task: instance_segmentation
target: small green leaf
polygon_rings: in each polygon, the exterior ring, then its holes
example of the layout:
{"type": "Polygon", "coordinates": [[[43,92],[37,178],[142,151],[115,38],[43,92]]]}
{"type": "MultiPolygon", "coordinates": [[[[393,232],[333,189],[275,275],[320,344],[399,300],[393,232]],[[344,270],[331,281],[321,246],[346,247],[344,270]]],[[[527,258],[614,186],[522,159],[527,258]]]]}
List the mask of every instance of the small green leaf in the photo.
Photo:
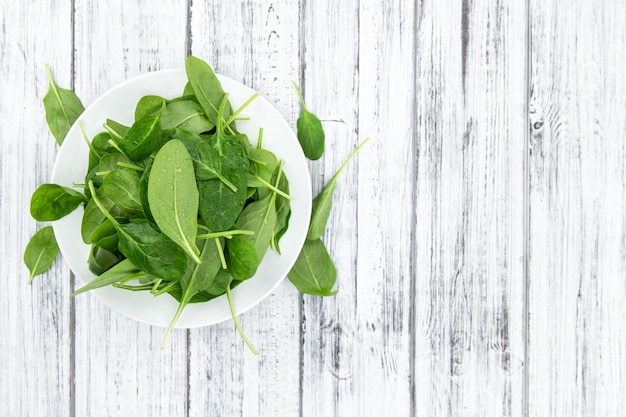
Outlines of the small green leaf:
{"type": "Polygon", "coordinates": [[[232,238],[226,241],[226,251],[228,268],[233,278],[239,281],[245,280],[251,277],[255,274],[260,262],[260,260],[255,248],[250,239],[244,235],[234,235],[232,238]]]}
{"type": "Polygon", "coordinates": [[[115,169],[106,176],[102,185],[104,193],[115,205],[125,210],[142,213],[142,208],[139,185],[139,175],[134,171],[126,169],[115,169]]]}
{"type": "Polygon", "coordinates": [[[46,226],[39,230],[30,240],[26,247],[23,259],[30,272],[28,283],[30,284],[35,276],[46,272],[51,266],[59,251],[52,226],[46,226]]]}
{"type": "Polygon", "coordinates": [[[158,112],[165,106],[166,100],[161,97],[152,95],[148,95],[141,98],[136,105],[134,117],[136,121],[146,116],[153,115],[158,112]]]}
{"type": "Polygon", "coordinates": [[[299,89],[295,83],[293,83],[299,97],[302,107],[300,115],[297,121],[297,137],[300,143],[306,157],[312,160],[316,160],[320,158],[324,151],[325,134],[321,122],[317,116],[308,111],[301,93],[299,89]]]}
{"type": "Polygon", "coordinates": [[[84,107],[80,100],[73,91],[61,88],[56,85],[53,80],[48,66],[46,64],[46,70],[49,82],[49,89],[43,100],[47,123],[51,132],[60,146],[72,125],[84,111],[84,107]]]}
{"type": "Polygon", "coordinates": [[[212,130],[214,126],[207,118],[201,106],[196,102],[192,100],[183,100],[170,103],[164,108],[161,118],[161,125],[164,130],[180,128],[190,132],[198,134],[212,130]]]}
{"type": "Polygon", "coordinates": [[[331,291],[336,281],[336,270],[326,248],[321,240],[316,240],[306,241],[293,267],[288,274],[288,278],[297,289],[301,292],[307,294],[323,296],[334,296],[338,291],[331,291]]]}
{"type": "Polygon", "coordinates": [[[86,196],[69,188],[54,184],[43,184],[36,189],[31,198],[30,209],[31,216],[36,220],[41,221],[52,221],[57,220],[67,215],[79,206],[82,202],[86,202],[86,196]]]}

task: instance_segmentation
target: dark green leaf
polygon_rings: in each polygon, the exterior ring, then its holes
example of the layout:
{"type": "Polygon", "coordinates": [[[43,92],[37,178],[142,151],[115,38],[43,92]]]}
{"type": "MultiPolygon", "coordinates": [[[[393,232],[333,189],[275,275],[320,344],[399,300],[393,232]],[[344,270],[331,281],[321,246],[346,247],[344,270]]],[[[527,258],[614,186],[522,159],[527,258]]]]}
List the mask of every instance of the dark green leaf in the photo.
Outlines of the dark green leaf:
{"type": "Polygon", "coordinates": [[[195,243],[197,231],[197,221],[199,197],[195,179],[194,168],[191,157],[183,144],[180,140],[174,139],[166,143],[157,154],[153,162],[148,183],[148,199],[151,213],[157,224],[164,234],[175,242],[193,259],[198,263],[201,261],[198,257],[199,251],[195,243]]]}
{"type": "Polygon", "coordinates": [[[241,213],[236,222],[237,228],[243,230],[249,230],[254,231],[254,235],[250,237],[257,251],[258,259],[263,259],[272,238],[276,225],[276,208],[274,203],[275,199],[275,194],[273,193],[260,200],[251,203],[246,206],[241,213]]]}
{"type": "Polygon", "coordinates": [[[150,174],[153,162],[153,160],[150,160],[144,169],[139,181],[139,190],[141,203],[143,210],[144,214],[148,220],[156,224],[154,219],[150,210],[148,198],[148,187],[150,174]]]}
{"type": "Polygon", "coordinates": [[[183,250],[166,236],[159,231],[147,220],[139,220],[126,224],[120,224],[106,209],[96,194],[91,182],[88,187],[92,190],[93,200],[106,216],[116,227],[119,241],[118,245],[119,251],[137,267],[148,274],[162,279],[178,279],[187,270],[187,259],[183,250]]]}
{"type": "Polygon", "coordinates": [[[235,280],[243,281],[251,277],[255,274],[260,262],[260,260],[256,250],[250,239],[243,235],[234,235],[232,238],[226,241],[226,250],[228,270],[235,280]]]}
{"type": "MultiPolygon", "coordinates": [[[[118,238],[117,231],[114,224],[107,220],[106,220],[96,228],[90,237],[91,241],[94,245],[102,248],[112,252],[116,251],[118,248],[118,238]]],[[[93,273],[100,274],[95,272],[93,273]]]]}
{"type": "MultiPolygon", "coordinates": [[[[131,128],[122,124],[110,119],[107,119],[104,126],[109,134],[115,141],[119,141],[123,139],[123,138],[128,132],[131,128]]],[[[110,148],[114,148],[110,143],[109,144],[110,148]]]]}
{"type": "Polygon", "coordinates": [[[120,262],[121,258],[115,254],[108,250],[99,247],[94,245],[91,249],[89,258],[88,263],[90,271],[97,275],[101,275],[112,267],[116,264],[120,262]]]}
{"type": "Polygon", "coordinates": [[[84,106],[74,92],[69,90],[58,87],[54,82],[50,73],[48,66],[46,66],[46,70],[49,82],[49,89],[43,100],[46,116],[46,120],[50,130],[59,145],[61,145],[70,128],[84,110],[84,106]]]}
{"type": "Polygon", "coordinates": [[[118,145],[123,152],[133,161],[140,161],[146,158],[159,149],[163,145],[162,140],[162,131],[160,123],[161,111],[154,115],[147,115],[136,121],[130,128],[118,145]]]}
{"type": "Polygon", "coordinates": [[[298,94],[302,107],[301,113],[297,121],[297,137],[300,143],[306,157],[312,160],[316,160],[320,158],[324,151],[325,134],[321,122],[317,116],[308,111],[301,93],[295,82],[294,86],[298,94]]]}
{"type": "Polygon", "coordinates": [[[187,272],[179,279],[182,291],[182,297],[178,308],[175,314],[164,338],[162,345],[164,347],[170,333],[180,316],[185,307],[196,294],[210,287],[220,267],[219,254],[217,247],[214,241],[205,242],[200,256],[201,262],[195,265],[192,261],[189,261],[187,272]]]}
{"type": "Polygon", "coordinates": [[[31,215],[35,220],[42,221],[52,221],[60,219],[70,213],[75,209],[83,202],[87,202],[85,196],[69,188],[54,184],[43,184],[36,189],[31,198],[30,211],[31,215]]]}
{"type": "Polygon", "coordinates": [[[51,226],[46,226],[39,230],[30,240],[25,249],[23,260],[30,272],[28,283],[30,284],[35,276],[46,272],[51,266],[54,260],[58,254],[59,250],[53,230],[51,226]]]}
{"type": "Polygon", "coordinates": [[[321,240],[316,240],[306,241],[293,267],[288,274],[288,278],[301,293],[323,296],[332,296],[336,294],[332,289],[336,281],[336,270],[326,248],[321,240]]]}

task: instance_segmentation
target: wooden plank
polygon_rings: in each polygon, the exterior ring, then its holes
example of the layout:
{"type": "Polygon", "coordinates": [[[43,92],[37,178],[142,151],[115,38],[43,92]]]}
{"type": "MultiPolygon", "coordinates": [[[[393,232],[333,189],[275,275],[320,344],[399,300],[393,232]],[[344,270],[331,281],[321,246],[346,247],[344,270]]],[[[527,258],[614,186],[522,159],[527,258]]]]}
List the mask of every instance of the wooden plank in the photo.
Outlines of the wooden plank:
{"type": "Polygon", "coordinates": [[[531,1],[532,96],[530,109],[532,132],[530,140],[529,342],[529,416],[623,416],[626,412],[626,332],[622,324],[626,316],[626,235],[625,148],[626,80],[623,73],[626,62],[626,4],[620,1],[588,2],[573,0],[552,2],[531,1]]]}
{"type": "MultiPolygon", "coordinates": [[[[389,329],[388,317],[378,315],[385,299],[380,298],[372,305],[368,295],[383,289],[391,296],[400,286],[380,284],[378,273],[386,261],[378,254],[371,260],[365,259],[374,242],[370,240],[386,217],[373,222],[367,207],[380,207],[382,196],[365,189],[372,179],[360,169],[380,157],[388,142],[377,126],[361,121],[360,117],[375,118],[374,111],[382,111],[381,119],[388,116],[388,108],[383,106],[372,111],[371,106],[378,106],[378,97],[369,95],[378,83],[364,84],[377,76],[376,37],[386,30],[393,31],[393,25],[401,20],[397,16],[397,4],[382,4],[376,9],[354,2],[305,2],[302,31],[303,43],[303,93],[310,109],[322,119],[326,135],[326,149],[322,159],[310,164],[314,194],[318,193],[360,141],[369,136],[374,137],[341,175],[334,193],[334,203],[327,230],[322,238],[337,268],[337,296],[326,298],[303,295],[302,416],[385,415],[404,415],[400,411],[409,406],[409,367],[404,367],[399,375],[394,375],[395,367],[387,367],[389,358],[403,362],[409,362],[408,319],[396,331],[389,329]],[[368,336],[371,331],[383,333],[390,339],[377,347],[369,343],[368,336]],[[375,19],[372,26],[371,17],[384,8],[389,8],[388,20],[375,19]],[[367,64],[375,68],[366,70],[367,82],[361,78],[361,72],[367,64]],[[391,405],[393,390],[398,390],[395,404],[391,405]],[[372,265],[376,269],[365,272],[360,268],[372,265]],[[388,414],[381,412],[386,405],[388,414]],[[387,348],[390,356],[383,353],[387,348]]],[[[409,54],[400,57],[409,63],[398,75],[402,78],[414,69],[409,54]]],[[[399,149],[412,146],[410,139],[400,141],[399,149]]],[[[383,176],[390,172],[376,163],[371,169],[380,169],[383,176]]],[[[403,36],[413,36],[410,21],[403,36]]],[[[398,129],[407,129],[410,118],[399,124],[398,129]]],[[[401,203],[394,214],[400,214],[405,205],[401,203]]],[[[411,103],[401,114],[411,113],[411,103]]],[[[407,309],[400,320],[409,318],[407,309]]],[[[402,169],[402,163],[397,163],[397,169],[402,169]]]]}
{"type": "MultiPolygon", "coordinates": [[[[479,2],[467,1],[425,1],[418,5],[417,20],[416,133],[417,137],[416,184],[414,323],[415,374],[414,391],[417,415],[434,416],[520,416],[523,410],[524,216],[524,162],[526,87],[525,9],[523,2],[479,2]]],[[[394,265],[408,259],[397,255],[394,265]]],[[[396,234],[402,224],[392,228],[396,234]]]]}
{"type": "Polygon", "coordinates": [[[49,64],[57,83],[67,88],[71,86],[71,11],[69,2],[54,2],[35,5],[30,2],[1,2],[0,7],[1,25],[0,46],[0,166],[0,217],[2,236],[0,243],[2,289],[0,293],[0,351],[3,358],[0,365],[0,416],[68,415],[70,408],[71,376],[70,355],[72,341],[69,269],[58,259],[46,274],[35,278],[31,287],[27,285],[28,271],[22,262],[23,251],[32,235],[43,225],[32,219],[29,214],[29,203],[32,192],[42,183],[49,181],[57,149],[56,141],[48,131],[44,115],[42,100],[49,87],[44,65],[49,64]]]}
{"type": "MultiPolygon", "coordinates": [[[[138,323],[112,311],[89,294],[76,298],[76,329],[75,333],[76,381],[75,415],[104,416],[131,415],[172,416],[185,414],[187,393],[187,344],[186,331],[177,331],[172,334],[164,351],[159,348],[165,330],[138,323]]],[[[154,70],[183,67],[186,50],[187,7],[185,1],[145,1],[129,2],[118,0],[109,2],[87,1],[76,2],[75,20],[76,58],[76,82],[77,92],[87,104],[112,87],[129,78],[154,70]]]]}
{"type": "MultiPolygon", "coordinates": [[[[298,294],[286,282],[259,305],[240,317],[243,329],[261,352],[257,358],[249,352],[230,321],[210,327],[190,331],[190,372],[189,391],[190,416],[221,415],[267,416],[280,415],[299,415],[299,355],[300,319],[298,294]]],[[[253,88],[273,104],[291,125],[295,126],[297,99],[291,85],[291,80],[297,80],[299,75],[299,39],[298,35],[299,13],[298,1],[282,0],[269,3],[254,1],[232,2],[193,2],[191,14],[191,52],[209,62],[217,72],[235,79],[253,88]]]]}

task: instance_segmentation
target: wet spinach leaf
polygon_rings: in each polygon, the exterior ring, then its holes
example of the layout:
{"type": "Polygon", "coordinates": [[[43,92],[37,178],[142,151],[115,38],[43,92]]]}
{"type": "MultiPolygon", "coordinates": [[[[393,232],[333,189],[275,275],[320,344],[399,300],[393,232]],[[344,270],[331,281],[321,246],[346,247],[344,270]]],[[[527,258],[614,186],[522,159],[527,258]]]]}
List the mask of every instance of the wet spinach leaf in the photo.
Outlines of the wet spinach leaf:
{"type": "Polygon", "coordinates": [[[139,175],[134,171],[126,169],[113,169],[105,178],[102,187],[105,195],[117,206],[127,211],[142,213],[143,209],[141,202],[139,183],[139,175]]]}
{"type": "Polygon", "coordinates": [[[157,154],[153,162],[148,183],[148,200],[151,213],[161,231],[180,246],[195,262],[200,263],[199,252],[195,242],[197,233],[197,222],[199,199],[198,189],[196,185],[193,162],[183,143],[179,140],[173,139],[166,143],[157,154]]]}
{"type": "Polygon", "coordinates": [[[163,129],[174,129],[179,128],[194,133],[198,134],[212,130],[214,126],[207,118],[202,107],[196,101],[190,100],[183,100],[169,103],[163,111],[161,118],[161,125],[163,129]]]}
{"type": "Polygon", "coordinates": [[[115,265],[70,295],[73,297],[77,295],[94,289],[103,287],[120,281],[130,276],[136,276],[137,278],[148,275],[142,273],[130,260],[125,259],[115,265]]]}
{"type": "Polygon", "coordinates": [[[166,100],[161,97],[152,95],[148,95],[141,98],[138,102],[136,106],[134,115],[135,121],[147,116],[153,115],[158,112],[165,106],[166,100]]]}
{"type": "Polygon", "coordinates": [[[237,219],[236,224],[238,229],[254,231],[254,235],[249,237],[257,252],[259,259],[263,258],[269,246],[276,227],[276,219],[275,194],[272,193],[260,200],[250,203],[245,207],[237,219]]]}

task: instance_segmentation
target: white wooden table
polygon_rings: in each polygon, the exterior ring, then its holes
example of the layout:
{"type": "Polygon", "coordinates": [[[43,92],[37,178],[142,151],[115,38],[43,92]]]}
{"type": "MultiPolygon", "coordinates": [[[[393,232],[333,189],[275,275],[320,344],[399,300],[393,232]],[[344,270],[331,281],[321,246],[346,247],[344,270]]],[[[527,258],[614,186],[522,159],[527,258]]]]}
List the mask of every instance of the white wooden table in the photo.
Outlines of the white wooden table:
{"type": "Polygon", "coordinates": [[[325,0],[224,1],[178,0],[0,0],[0,73],[1,201],[0,324],[0,416],[393,416],[624,416],[626,404],[626,1],[540,0],[514,1],[434,0],[343,1],[325,0]],[[188,53],[209,61],[217,71],[260,91],[294,127],[299,106],[290,81],[300,82],[309,107],[324,120],[328,148],[323,160],[309,163],[316,192],[362,138],[373,138],[340,179],[329,231],[324,237],[337,266],[339,295],[324,299],[301,295],[286,280],[270,297],[241,317],[242,325],[262,353],[256,358],[247,350],[230,322],[195,330],[175,330],[165,350],[158,349],[164,331],[126,319],[89,295],[69,299],[76,283],[62,259],[29,287],[21,253],[38,226],[28,213],[29,196],[38,185],[49,180],[57,148],[45,125],[41,100],[47,89],[44,64],[49,64],[60,86],[72,86],[86,104],[125,79],[154,70],[182,67],[188,53]]]}

